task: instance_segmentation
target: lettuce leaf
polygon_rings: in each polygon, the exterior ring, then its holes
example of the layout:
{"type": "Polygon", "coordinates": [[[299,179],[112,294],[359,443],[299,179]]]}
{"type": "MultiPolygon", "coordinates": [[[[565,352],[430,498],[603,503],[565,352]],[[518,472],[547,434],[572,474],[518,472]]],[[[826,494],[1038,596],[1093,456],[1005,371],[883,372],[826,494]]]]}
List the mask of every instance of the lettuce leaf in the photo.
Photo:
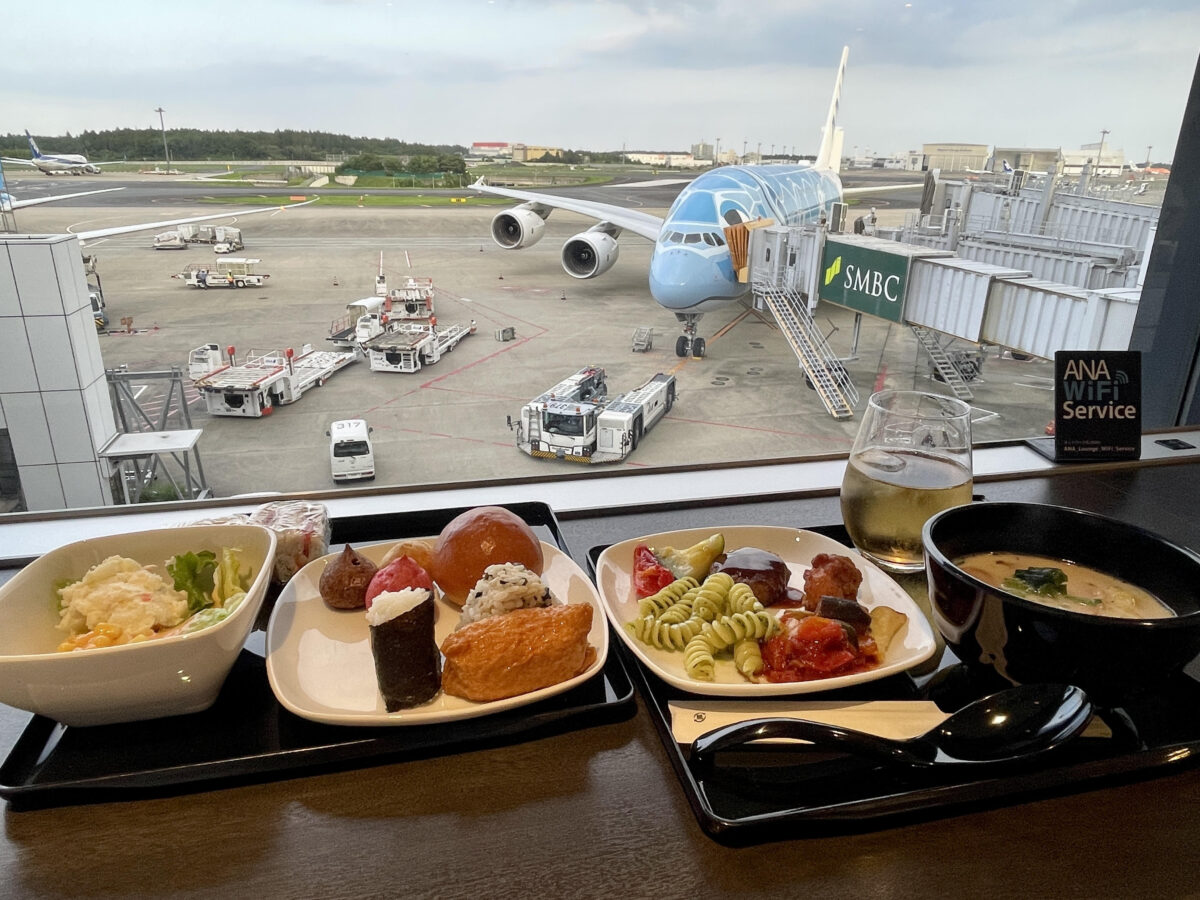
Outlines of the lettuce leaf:
{"type": "Polygon", "coordinates": [[[214,589],[217,566],[215,554],[210,551],[201,551],[197,553],[189,552],[175,556],[166,566],[174,581],[174,589],[186,592],[188,599],[188,612],[193,613],[213,605],[212,594],[214,589]]]}
{"type": "Polygon", "coordinates": [[[213,598],[217,607],[225,606],[229,599],[238,593],[247,590],[251,581],[248,574],[244,576],[240,573],[240,567],[239,550],[232,548],[223,548],[221,552],[221,560],[215,573],[213,598]]]}

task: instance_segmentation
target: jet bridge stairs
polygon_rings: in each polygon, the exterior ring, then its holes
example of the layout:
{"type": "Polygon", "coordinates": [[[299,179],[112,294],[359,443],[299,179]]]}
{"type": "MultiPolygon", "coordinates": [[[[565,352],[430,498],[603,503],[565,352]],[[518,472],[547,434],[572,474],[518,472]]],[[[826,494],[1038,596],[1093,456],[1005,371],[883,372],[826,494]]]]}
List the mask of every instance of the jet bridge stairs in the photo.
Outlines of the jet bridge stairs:
{"type": "Polygon", "coordinates": [[[796,356],[809,381],[831,415],[838,420],[852,418],[859,399],[858,393],[844,367],[832,350],[809,313],[806,301],[794,290],[782,285],[772,283],[766,277],[754,277],[752,281],[752,290],[755,307],[769,309],[796,356]]]}

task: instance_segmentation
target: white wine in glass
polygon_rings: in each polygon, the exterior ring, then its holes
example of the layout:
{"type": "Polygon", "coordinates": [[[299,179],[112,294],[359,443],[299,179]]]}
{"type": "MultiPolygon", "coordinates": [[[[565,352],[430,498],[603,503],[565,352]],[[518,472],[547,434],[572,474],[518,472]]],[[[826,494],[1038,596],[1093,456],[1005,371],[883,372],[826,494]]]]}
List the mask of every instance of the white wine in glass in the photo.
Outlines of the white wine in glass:
{"type": "Polygon", "coordinates": [[[925,521],[941,510],[970,502],[973,488],[971,461],[970,405],[953,398],[920,392],[888,390],[872,394],[849,458],[841,488],[841,505],[844,524],[856,548],[885,569],[899,573],[920,571],[924,567],[921,534],[925,521]]]}

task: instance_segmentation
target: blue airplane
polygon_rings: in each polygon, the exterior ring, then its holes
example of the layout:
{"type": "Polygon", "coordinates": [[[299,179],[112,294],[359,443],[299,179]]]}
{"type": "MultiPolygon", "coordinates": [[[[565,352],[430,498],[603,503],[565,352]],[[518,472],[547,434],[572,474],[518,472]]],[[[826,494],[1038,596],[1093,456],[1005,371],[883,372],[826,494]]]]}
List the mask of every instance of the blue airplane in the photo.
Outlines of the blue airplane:
{"type": "Polygon", "coordinates": [[[490,227],[494,241],[507,250],[531,246],[543,236],[546,219],[554,209],[562,209],[600,220],[589,230],[573,236],[564,244],[561,256],[563,268],[570,276],[584,280],[604,273],[616,262],[619,252],[617,237],[625,230],[655,242],[650,262],[649,289],[657,304],[674,313],[685,331],[676,342],[676,355],[703,357],[706,342],[695,333],[702,314],[745,297],[751,286],[738,280],[726,238],[725,228],[767,219],[786,226],[814,224],[830,214],[832,205],[852,195],[921,187],[917,184],[845,189],[838,175],[842,137],[835,121],[849,50],[844,47],[817,157],[812,164],[792,165],[721,166],[698,176],[681,191],[664,219],[646,213],[602,203],[489,186],[482,178],[471,186],[477,191],[526,201],[495,216],[490,227]]]}

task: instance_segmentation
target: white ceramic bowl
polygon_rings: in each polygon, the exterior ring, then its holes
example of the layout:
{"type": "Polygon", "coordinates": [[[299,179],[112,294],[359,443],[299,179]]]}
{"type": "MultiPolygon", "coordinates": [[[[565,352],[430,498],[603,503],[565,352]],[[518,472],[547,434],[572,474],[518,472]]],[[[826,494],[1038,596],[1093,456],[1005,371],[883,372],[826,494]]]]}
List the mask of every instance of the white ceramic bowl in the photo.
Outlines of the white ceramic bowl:
{"type": "Polygon", "coordinates": [[[73,543],[46,553],[0,587],[0,702],[78,727],[140,720],[201,711],[213,704],[255,621],[266,592],[276,548],[276,535],[265,526],[246,524],[186,526],[106,536],[73,543]],[[201,631],[111,647],[65,652],[55,650],[65,636],[58,628],[55,584],[79,579],[94,565],[114,554],[131,558],[144,565],[159,565],[180,552],[208,550],[218,553],[224,547],[239,547],[243,572],[248,565],[254,575],[245,600],[228,618],[201,631]]]}

